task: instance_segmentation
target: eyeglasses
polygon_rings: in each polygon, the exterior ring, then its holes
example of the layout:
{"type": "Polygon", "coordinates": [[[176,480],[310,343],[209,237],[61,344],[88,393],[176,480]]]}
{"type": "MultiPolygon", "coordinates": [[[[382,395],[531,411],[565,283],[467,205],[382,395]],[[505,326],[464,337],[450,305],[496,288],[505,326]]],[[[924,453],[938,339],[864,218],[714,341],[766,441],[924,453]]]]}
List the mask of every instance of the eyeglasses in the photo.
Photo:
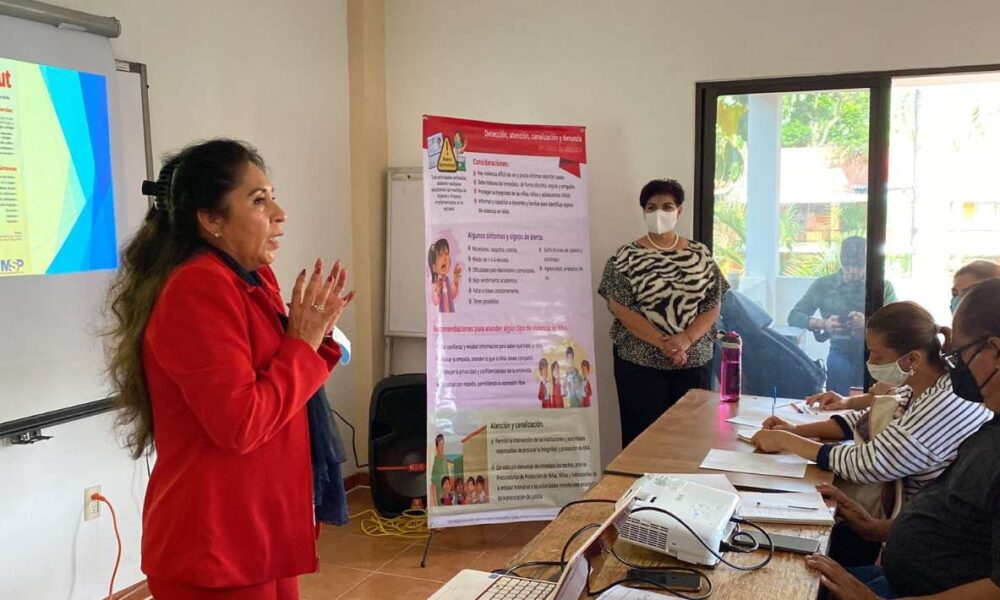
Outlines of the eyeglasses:
{"type": "Polygon", "coordinates": [[[954,350],[940,354],[941,358],[950,369],[957,369],[964,362],[961,356],[965,351],[973,347],[977,347],[977,353],[985,344],[987,340],[986,338],[982,338],[954,350]]]}

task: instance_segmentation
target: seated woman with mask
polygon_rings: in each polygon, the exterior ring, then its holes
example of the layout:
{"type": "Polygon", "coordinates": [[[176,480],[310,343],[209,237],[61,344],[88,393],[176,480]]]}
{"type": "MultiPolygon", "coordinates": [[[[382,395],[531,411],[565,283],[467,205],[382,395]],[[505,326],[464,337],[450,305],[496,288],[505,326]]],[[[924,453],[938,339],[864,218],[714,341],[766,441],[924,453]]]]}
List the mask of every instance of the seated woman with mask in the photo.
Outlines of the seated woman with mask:
{"type": "MultiPolygon", "coordinates": [[[[806,558],[807,565],[821,572],[823,584],[839,598],[864,599],[911,597],[931,597],[939,599],[1000,599],[1000,460],[1000,419],[993,418],[962,443],[953,463],[943,474],[903,507],[888,532],[880,566],[871,566],[848,571],[827,557],[815,555],[806,558]]],[[[954,349],[943,357],[950,372],[956,395],[971,402],[983,402],[992,413],[1000,412],[1000,314],[996,300],[1000,295],[1000,278],[993,278],[974,286],[961,301],[954,318],[954,349]]]]}
{"type": "Polygon", "coordinates": [[[874,380],[893,387],[900,400],[894,419],[872,436],[872,408],[835,416],[826,422],[794,426],[776,417],[768,418],[752,442],[764,452],[789,452],[817,462],[821,468],[832,471],[845,480],[860,483],[877,483],[904,480],[904,500],[910,498],[939,476],[954,459],[959,445],[985,422],[992,418],[992,413],[980,405],[964,401],[955,394],[944,362],[940,356],[941,345],[938,327],[925,309],[912,302],[899,302],[885,306],[874,314],[867,324],[866,341],[870,354],[868,369],[874,380]],[[851,445],[811,441],[811,436],[831,440],[860,439],[867,442],[851,445]]]}

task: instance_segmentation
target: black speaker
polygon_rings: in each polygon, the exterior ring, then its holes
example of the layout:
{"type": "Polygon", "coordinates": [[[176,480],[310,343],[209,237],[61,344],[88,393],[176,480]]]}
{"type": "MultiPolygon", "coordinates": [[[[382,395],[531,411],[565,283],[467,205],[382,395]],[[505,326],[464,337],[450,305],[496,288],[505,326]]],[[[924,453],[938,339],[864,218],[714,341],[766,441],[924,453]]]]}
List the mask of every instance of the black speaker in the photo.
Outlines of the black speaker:
{"type": "Polygon", "coordinates": [[[419,500],[421,506],[426,507],[426,420],[427,416],[426,387],[426,374],[419,373],[391,376],[380,381],[373,391],[370,405],[369,468],[371,491],[375,509],[381,516],[394,517],[413,506],[415,500],[419,500]]]}

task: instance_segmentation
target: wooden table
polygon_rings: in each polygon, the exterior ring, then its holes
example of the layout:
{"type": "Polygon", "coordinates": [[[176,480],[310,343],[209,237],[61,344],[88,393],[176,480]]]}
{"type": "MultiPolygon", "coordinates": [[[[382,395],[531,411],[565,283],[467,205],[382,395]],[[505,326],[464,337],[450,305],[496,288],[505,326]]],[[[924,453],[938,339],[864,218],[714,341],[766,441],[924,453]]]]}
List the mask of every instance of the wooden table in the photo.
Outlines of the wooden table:
{"type": "MultiPolygon", "coordinates": [[[[718,471],[700,469],[699,466],[709,450],[714,448],[753,453],[754,447],[736,437],[737,426],[725,421],[739,413],[739,403],[720,403],[718,393],[702,390],[692,390],[640,435],[609,464],[605,472],[612,474],[641,475],[648,473],[722,473],[718,471]]],[[[771,491],[814,491],[817,483],[832,483],[833,474],[810,464],[803,479],[732,473],[724,473],[736,487],[747,489],[763,489],[771,491]]]]}
{"type": "MultiPolygon", "coordinates": [[[[748,445],[735,439],[735,427],[724,421],[739,410],[736,405],[719,405],[717,394],[698,390],[690,393],[638,438],[609,465],[607,474],[586,493],[583,498],[617,500],[641,474],[648,472],[686,473],[719,471],[703,471],[697,468],[710,448],[753,451],[748,445]]],[[[741,572],[724,565],[702,569],[712,580],[714,586],[713,599],[816,598],[819,588],[819,576],[806,568],[801,555],[776,551],[770,564],[757,572],[741,572]]],[[[508,566],[534,561],[558,561],[563,547],[572,534],[585,525],[604,520],[613,510],[613,504],[583,504],[569,507],[510,560],[508,566]]],[[[606,554],[592,559],[591,588],[596,591],[625,576],[628,568],[606,554]]],[[[831,527],[823,526],[767,524],[768,532],[817,539],[820,543],[820,552],[827,552],[831,527]]],[[[658,566],[683,564],[665,555],[619,542],[614,547],[622,557],[633,563],[658,566]]],[[[741,565],[757,564],[766,556],[764,550],[748,554],[726,553],[726,560],[741,565]]],[[[833,480],[830,474],[810,466],[805,480],[794,480],[804,487],[833,480]]],[[[518,575],[555,578],[558,570],[551,568],[519,568],[518,575]]],[[[584,534],[568,548],[567,556],[571,554],[588,536],[584,534]]],[[[743,479],[740,474],[726,473],[734,483],[743,479]]],[[[786,480],[780,477],[770,478],[747,475],[765,480],[786,480]]],[[[755,483],[754,488],[765,487],[755,483]]]]}

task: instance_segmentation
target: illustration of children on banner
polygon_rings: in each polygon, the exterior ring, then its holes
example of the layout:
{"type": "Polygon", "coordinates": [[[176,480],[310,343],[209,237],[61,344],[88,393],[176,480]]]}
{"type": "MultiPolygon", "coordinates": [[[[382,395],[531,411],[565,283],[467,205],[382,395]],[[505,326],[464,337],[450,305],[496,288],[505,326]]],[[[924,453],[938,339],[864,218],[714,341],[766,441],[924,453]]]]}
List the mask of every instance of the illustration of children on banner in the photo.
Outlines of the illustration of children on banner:
{"type": "MultiPolygon", "coordinates": [[[[538,399],[542,408],[590,408],[593,393],[590,381],[591,365],[587,358],[581,361],[578,369],[573,344],[568,342],[564,352],[551,362],[545,357],[540,359],[538,365],[539,388],[538,399]]],[[[551,356],[553,352],[546,352],[551,356]]]]}
{"type": "Polygon", "coordinates": [[[489,504],[488,434],[486,426],[482,426],[461,439],[462,453],[445,453],[445,434],[438,434],[435,438],[435,455],[432,465],[428,493],[430,505],[439,506],[455,506],[489,504]]]}
{"type": "Polygon", "coordinates": [[[441,237],[428,247],[428,264],[432,287],[431,302],[438,307],[439,313],[455,313],[455,301],[459,294],[459,290],[462,273],[462,267],[459,263],[454,266],[453,275],[449,275],[452,271],[451,246],[448,240],[441,237]]]}

